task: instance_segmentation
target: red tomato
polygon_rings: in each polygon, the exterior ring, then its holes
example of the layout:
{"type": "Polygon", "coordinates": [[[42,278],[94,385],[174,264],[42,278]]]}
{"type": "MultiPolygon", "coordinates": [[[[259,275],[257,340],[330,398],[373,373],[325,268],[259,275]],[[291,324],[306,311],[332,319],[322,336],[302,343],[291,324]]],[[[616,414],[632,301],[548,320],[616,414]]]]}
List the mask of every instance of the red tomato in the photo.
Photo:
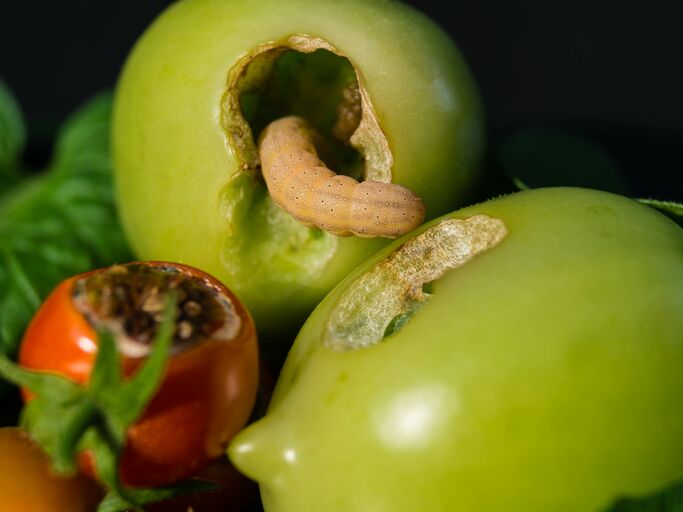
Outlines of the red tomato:
{"type": "MultiPolygon", "coordinates": [[[[140,419],[129,429],[120,467],[120,478],[124,485],[143,487],[165,485],[193,475],[222,455],[230,438],[242,428],[249,418],[255,400],[258,384],[258,364],[257,343],[254,324],[247,310],[227,288],[208,274],[187,266],[162,262],[144,262],[102,269],[68,279],[60,284],[45,301],[27,329],[20,349],[19,363],[26,368],[55,372],[82,384],[88,382],[97,352],[97,338],[91,312],[83,312],[82,302],[77,304],[77,292],[86,280],[115,269],[132,273],[167,272],[191,281],[192,289],[208,290],[207,295],[218,299],[210,304],[226,304],[231,316],[231,336],[226,336],[220,325],[211,327],[212,336],[200,337],[195,343],[175,345],[162,384],[140,419]]],[[[116,335],[125,375],[131,375],[145,358],[121,349],[125,336],[116,335]]],[[[140,304],[125,303],[123,325],[140,312],[140,304]]],[[[86,453],[81,456],[81,465],[89,473],[93,472],[90,454],[86,453]]],[[[176,343],[180,326],[177,322],[176,343]]]]}
{"type": "Polygon", "coordinates": [[[15,512],[85,512],[94,510],[103,494],[102,490],[91,480],[81,474],[67,478],[54,475],[51,471],[49,457],[30,438],[21,428],[0,427],[0,466],[3,470],[0,480],[0,509],[15,512]]]}

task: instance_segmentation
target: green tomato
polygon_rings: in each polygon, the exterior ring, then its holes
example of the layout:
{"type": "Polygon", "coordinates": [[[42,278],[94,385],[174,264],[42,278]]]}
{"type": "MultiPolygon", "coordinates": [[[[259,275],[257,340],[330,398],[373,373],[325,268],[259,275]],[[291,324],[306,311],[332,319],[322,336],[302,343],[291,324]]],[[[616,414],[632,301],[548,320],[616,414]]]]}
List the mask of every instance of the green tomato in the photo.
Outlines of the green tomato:
{"type": "Polygon", "coordinates": [[[428,219],[450,211],[470,193],[483,150],[483,124],[479,100],[472,77],[454,44],[436,24],[404,4],[383,1],[337,0],[183,0],[173,5],[152,24],[131,52],[117,86],[113,130],[113,150],[118,201],[124,227],[138,258],[181,261],[216,275],[237,293],[251,311],[262,334],[294,333],[321,298],[357,265],[389,242],[385,239],[341,238],[299,223],[273,203],[261,178],[255,142],[268,121],[292,113],[307,118],[331,146],[329,158],[343,172],[357,178],[396,183],[409,188],[424,200],[428,219]],[[338,125],[339,108],[355,107],[357,118],[348,126],[338,125]]]}
{"type": "Polygon", "coordinates": [[[377,254],[330,293],[308,319],[290,351],[267,414],[238,435],[228,450],[237,468],[259,482],[267,512],[334,511],[595,512],[605,509],[617,495],[646,493],[683,477],[683,370],[683,230],[658,212],[623,197],[595,191],[557,188],[523,192],[476,205],[437,219],[377,254]],[[466,227],[474,219],[485,219],[477,226],[466,227]]]}

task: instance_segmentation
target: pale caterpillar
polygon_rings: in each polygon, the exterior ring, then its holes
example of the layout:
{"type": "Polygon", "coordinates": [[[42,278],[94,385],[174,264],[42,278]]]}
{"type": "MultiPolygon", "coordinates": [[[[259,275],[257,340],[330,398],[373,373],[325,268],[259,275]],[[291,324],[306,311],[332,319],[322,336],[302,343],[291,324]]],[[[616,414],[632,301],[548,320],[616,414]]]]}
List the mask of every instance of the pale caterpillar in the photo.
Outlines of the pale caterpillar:
{"type": "Polygon", "coordinates": [[[421,224],[426,213],[422,200],[407,188],[396,184],[368,181],[359,182],[348,176],[335,174],[320,160],[314,147],[312,129],[304,119],[291,116],[272,121],[263,132],[259,146],[262,173],[270,194],[274,202],[303,224],[316,226],[337,236],[379,237],[395,238],[413,230],[421,224]]]}

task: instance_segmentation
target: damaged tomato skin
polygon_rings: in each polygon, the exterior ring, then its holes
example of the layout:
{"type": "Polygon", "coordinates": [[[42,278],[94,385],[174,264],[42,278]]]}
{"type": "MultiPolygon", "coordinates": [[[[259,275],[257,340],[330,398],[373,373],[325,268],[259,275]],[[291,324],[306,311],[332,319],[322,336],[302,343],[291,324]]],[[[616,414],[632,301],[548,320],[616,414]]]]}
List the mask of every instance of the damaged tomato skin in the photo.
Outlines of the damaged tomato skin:
{"type": "MultiPolygon", "coordinates": [[[[314,510],[429,512],[476,511],[545,512],[604,511],[619,495],[645,495],[683,478],[683,411],[679,405],[683,384],[683,230],[661,214],[630,199],[595,191],[562,188],[528,191],[476,205],[446,216],[459,219],[481,214],[503,220],[509,233],[500,243],[432,283],[431,298],[401,329],[368,348],[343,352],[330,349],[324,342],[332,313],[355,279],[386,258],[403,243],[430,228],[430,223],[391,245],[360,267],[327,296],[308,319],[290,351],[265,417],[247,427],[230,443],[229,454],[236,467],[259,482],[266,512],[314,510]]],[[[375,301],[368,301],[367,308],[381,311],[382,297],[379,291],[375,301]]]]}
{"type": "MultiPolygon", "coordinates": [[[[186,350],[171,356],[161,385],[140,419],[129,429],[126,446],[121,456],[120,477],[124,485],[146,487],[170,484],[194,474],[223,454],[225,444],[248,421],[255,400],[258,383],[258,356],[255,329],[249,313],[229,290],[208,274],[187,266],[162,262],[147,262],[152,266],[173,267],[193,278],[205,281],[230,300],[243,324],[236,338],[227,342],[203,341],[186,350]]],[[[21,366],[35,370],[54,372],[86,386],[97,355],[97,333],[73,304],[72,291],[75,282],[91,272],[64,280],[47,298],[29,325],[21,345],[18,360],[21,366]]],[[[126,375],[132,375],[144,359],[123,356],[121,361],[126,375]]],[[[86,473],[95,474],[90,453],[80,454],[79,462],[86,473]]],[[[23,391],[25,399],[30,399],[30,393],[23,391]]]]}
{"type": "Polygon", "coordinates": [[[424,200],[428,219],[452,210],[466,199],[476,179],[484,145],[483,114],[477,88],[462,56],[447,35],[423,14],[399,2],[357,0],[341,2],[327,0],[251,1],[192,0],[175,3],[150,26],[130,53],[116,88],[112,140],[118,206],[125,232],[138,258],[183,261],[212,273],[240,295],[255,319],[265,347],[279,343],[288,347],[302,322],[323,296],[351,270],[389,242],[385,239],[337,238],[311,230],[285,236],[277,223],[258,231],[252,224],[262,217],[272,218],[273,209],[240,208],[241,196],[265,191],[257,173],[243,172],[223,130],[222,109],[230,70],[239,60],[263,44],[281,41],[301,33],[326,40],[357,65],[394,157],[393,181],[409,188],[424,200]],[[254,182],[253,187],[232,187],[241,174],[254,182]],[[254,257],[246,252],[259,244],[269,248],[254,257]],[[325,245],[316,252],[308,247],[325,245]]]}

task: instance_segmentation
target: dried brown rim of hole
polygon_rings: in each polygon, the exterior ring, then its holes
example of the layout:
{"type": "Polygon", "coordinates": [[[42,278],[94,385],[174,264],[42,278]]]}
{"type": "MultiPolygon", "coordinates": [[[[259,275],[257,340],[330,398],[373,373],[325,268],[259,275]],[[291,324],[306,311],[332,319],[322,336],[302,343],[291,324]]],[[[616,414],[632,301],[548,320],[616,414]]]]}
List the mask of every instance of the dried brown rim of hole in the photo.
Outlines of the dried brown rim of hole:
{"type": "Polygon", "coordinates": [[[295,34],[275,42],[268,42],[258,46],[238,61],[228,73],[226,90],[221,103],[222,116],[221,121],[228,142],[240,163],[239,168],[245,171],[255,171],[260,164],[257,147],[250,126],[242,114],[240,103],[240,83],[250,70],[250,65],[260,57],[270,55],[275,58],[284,51],[292,50],[304,53],[311,53],[318,50],[325,50],[348,60],[355,70],[357,87],[351,88],[343,93],[344,101],[340,109],[340,117],[349,115],[360,116],[359,122],[353,122],[354,127],[353,132],[349,134],[350,128],[342,123],[336,131],[343,132],[349,139],[350,145],[358,150],[364,158],[364,179],[388,183],[392,183],[393,156],[387,138],[380,125],[378,116],[365,86],[363,75],[350,58],[330,43],[321,38],[306,34],[295,34]]]}
{"type": "Polygon", "coordinates": [[[203,341],[230,341],[237,337],[242,327],[242,322],[230,298],[217,286],[199,276],[195,276],[185,269],[169,264],[153,264],[135,262],[123,265],[116,265],[104,270],[86,275],[75,281],[72,290],[73,305],[96,331],[104,327],[113,333],[119,351],[127,357],[136,358],[147,356],[151,349],[151,344],[163,318],[163,307],[166,294],[170,292],[175,295],[177,308],[174,334],[171,350],[172,355],[183,352],[203,341]]]}

